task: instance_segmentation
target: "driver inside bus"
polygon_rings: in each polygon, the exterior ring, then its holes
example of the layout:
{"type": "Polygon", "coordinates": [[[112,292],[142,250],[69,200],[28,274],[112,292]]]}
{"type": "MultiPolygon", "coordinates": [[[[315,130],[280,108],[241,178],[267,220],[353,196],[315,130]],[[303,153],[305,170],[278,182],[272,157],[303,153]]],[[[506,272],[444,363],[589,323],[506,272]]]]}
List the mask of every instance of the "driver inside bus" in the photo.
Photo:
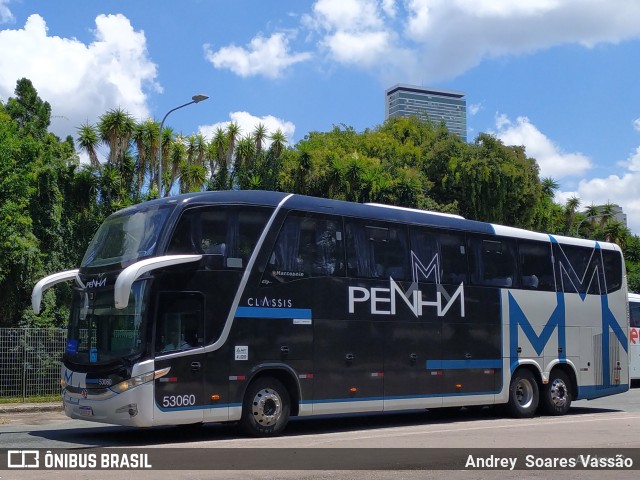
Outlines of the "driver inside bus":
{"type": "Polygon", "coordinates": [[[169,338],[169,343],[161,350],[164,352],[183,349],[189,348],[191,346],[183,339],[178,331],[171,331],[169,338]]]}

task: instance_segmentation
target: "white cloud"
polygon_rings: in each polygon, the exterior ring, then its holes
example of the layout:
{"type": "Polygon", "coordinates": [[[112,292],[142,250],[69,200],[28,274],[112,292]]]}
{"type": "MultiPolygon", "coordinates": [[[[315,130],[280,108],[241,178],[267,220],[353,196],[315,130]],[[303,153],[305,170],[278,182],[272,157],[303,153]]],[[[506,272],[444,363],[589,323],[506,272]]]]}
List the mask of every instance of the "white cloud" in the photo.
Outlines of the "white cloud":
{"type": "Polygon", "coordinates": [[[312,31],[320,34],[319,47],[333,60],[343,64],[350,64],[365,68],[378,68],[387,69],[391,66],[395,66],[405,54],[397,48],[396,32],[386,23],[397,16],[397,4],[392,0],[383,0],[381,3],[375,0],[317,0],[310,14],[303,16],[303,25],[312,31]]]}
{"type": "Polygon", "coordinates": [[[514,125],[504,114],[496,115],[497,137],[507,145],[525,145],[527,155],[536,159],[539,165],[541,178],[550,177],[557,180],[565,177],[582,175],[591,168],[592,164],[589,158],[580,153],[565,153],[525,117],[518,117],[514,125]]]}
{"type": "Polygon", "coordinates": [[[480,112],[483,108],[482,104],[480,103],[474,103],[468,105],[467,112],[470,116],[474,116],[480,112]]]}
{"type": "Polygon", "coordinates": [[[640,132],[640,118],[633,120],[633,127],[636,131],[640,132]]]}
{"type": "Polygon", "coordinates": [[[12,22],[14,21],[14,17],[11,11],[8,6],[10,2],[10,0],[0,0],[0,23],[7,23],[12,22]]]}
{"type": "Polygon", "coordinates": [[[608,0],[491,0],[408,0],[401,2],[390,0],[316,0],[309,14],[303,16],[302,26],[321,36],[317,45],[333,60],[376,72],[380,77],[385,77],[390,69],[394,70],[395,79],[401,78],[407,82],[441,82],[452,78],[474,67],[486,58],[529,53],[563,44],[577,44],[588,47],[604,42],[613,43],[640,37],[640,3],[635,0],[618,0],[613,8],[608,0]],[[365,52],[361,45],[374,38],[373,51],[365,52]]]}
{"type": "Polygon", "coordinates": [[[576,190],[571,192],[557,192],[555,201],[563,204],[572,196],[579,197],[583,208],[591,204],[602,205],[610,202],[619,205],[627,215],[627,225],[633,234],[640,235],[640,146],[627,158],[626,162],[620,162],[627,167],[627,171],[619,175],[610,175],[605,178],[582,179],[579,183],[576,190]]]}
{"type": "Polygon", "coordinates": [[[383,31],[357,32],[339,31],[325,39],[324,43],[327,48],[332,51],[334,59],[342,63],[357,63],[363,66],[370,66],[375,65],[379,58],[388,51],[389,41],[389,33],[383,31]]]}
{"type": "MultiPolygon", "coordinates": [[[[616,0],[614,9],[610,0],[451,0],[316,0],[308,13],[302,15],[299,27],[305,42],[315,42],[318,56],[327,60],[373,72],[384,82],[439,83],[453,78],[478,65],[485,59],[530,53],[565,44],[577,44],[589,48],[601,43],[615,43],[640,37],[640,3],[636,0],[616,0]]],[[[218,68],[226,68],[241,76],[262,75],[269,78],[278,78],[286,68],[311,58],[311,53],[290,53],[296,50],[295,37],[277,33],[267,38],[259,34],[245,47],[229,45],[212,52],[211,46],[205,45],[206,57],[218,68]]]]}
{"type": "Polygon", "coordinates": [[[34,14],[29,17],[22,29],[7,29],[0,31],[0,57],[2,61],[0,72],[0,97],[5,98],[13,96],[17,80],[24,77],[32,81],[40,97],[51,104],[53,117],[50,130],[62,137],[70,134],[75,136],[77,127],[87,122],[95,123],[100,115],[112,108],[121,107],[139,120],[149,116],[145,88],[160,89],[155,82],[156,66],[148,57],[144,32],[134,30],[129,20],[122,15],[98,15],[93,43],[85,44],[74,38],[64,38],[49,35],[45,20],[40,15],[34,14]]]}
{"type": "MultiPolygon", "coordinates": [[[[295,125],[291,122],[280,119],[270,115],[259,117],[253,115],[247,112],[240,111],[238,112],[231,112],[229,115],[230,121],[220,122],[210,125],[198,126],[198,131],[210,140],[214,137],[215,133],[218,128],[226,129],[228,125],[232,122],[236,123],[239,127],[241,137],[252,134],[258,124],[264,124],[269,136],[280,129],[287,139],[288,144],[292,145],[293,137],[295,130],[295,125]]],[[[267,148],[271,142],[267,139],[265,143],[267,148]]]]}
{"type": "Polygon", "coordinates": [[[247,48],[240,47],[233,45],[223,47],[213,52],[210,45],[205,45],[205,57],[218,69],[228,69],[240,76],[244,77],[260,75],[270,78],[277,78],[282,76],[287,68],[297,63],[309,60],[312,56],[309,52],[295,53],[289,53],[289,40],[284,33],[275,33],[268,38],[259,35],[253,38],[247,48]]]}

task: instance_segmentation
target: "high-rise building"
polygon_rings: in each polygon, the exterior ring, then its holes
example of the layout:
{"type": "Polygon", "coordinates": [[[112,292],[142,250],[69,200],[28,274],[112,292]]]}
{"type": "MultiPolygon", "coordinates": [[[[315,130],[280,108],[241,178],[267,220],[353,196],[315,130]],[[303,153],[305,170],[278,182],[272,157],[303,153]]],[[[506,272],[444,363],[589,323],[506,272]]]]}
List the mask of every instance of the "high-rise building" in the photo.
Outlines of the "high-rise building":
{"type": "Polygon", "coordinates": [[[415,115],[421,118],[438,123],[444,121],[449,131],[458,135],[466,142],[467,135],[466,114],[466,101],[464,92],[427,88],[402,84],[398,84],[385,90],[385,119],[397,116],[408,116],[415,115]]]}

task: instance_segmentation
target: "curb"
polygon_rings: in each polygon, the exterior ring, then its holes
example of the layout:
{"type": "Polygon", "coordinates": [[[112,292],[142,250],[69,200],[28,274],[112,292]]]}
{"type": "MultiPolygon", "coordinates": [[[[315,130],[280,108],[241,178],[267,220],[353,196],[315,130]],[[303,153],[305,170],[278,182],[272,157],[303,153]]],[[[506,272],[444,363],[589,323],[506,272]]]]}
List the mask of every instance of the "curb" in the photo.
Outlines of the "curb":
{"type": "Polygon", "coordinates": [[[25,413],[31,413],[57,411],[62,411],[63,407],[62,403],[55,402],[57,403],[28,404],[0,404],[0,414],[25,413]]]}

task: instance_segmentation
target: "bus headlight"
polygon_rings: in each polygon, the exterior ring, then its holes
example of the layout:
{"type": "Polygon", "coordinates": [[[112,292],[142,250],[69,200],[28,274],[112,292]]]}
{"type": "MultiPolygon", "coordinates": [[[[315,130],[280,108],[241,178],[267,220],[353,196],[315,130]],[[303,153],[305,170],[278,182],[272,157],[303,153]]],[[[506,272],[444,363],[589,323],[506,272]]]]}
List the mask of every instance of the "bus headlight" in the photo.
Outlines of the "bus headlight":
{"type": "Polygon", "coordinates": [[[116,393],[122,393],[130,389],[143,384],[153,381],[158,378],[162,377],[170,371],[170,367],[166,368],[136,376],[112,386],[110,389],[116,393]]]}

